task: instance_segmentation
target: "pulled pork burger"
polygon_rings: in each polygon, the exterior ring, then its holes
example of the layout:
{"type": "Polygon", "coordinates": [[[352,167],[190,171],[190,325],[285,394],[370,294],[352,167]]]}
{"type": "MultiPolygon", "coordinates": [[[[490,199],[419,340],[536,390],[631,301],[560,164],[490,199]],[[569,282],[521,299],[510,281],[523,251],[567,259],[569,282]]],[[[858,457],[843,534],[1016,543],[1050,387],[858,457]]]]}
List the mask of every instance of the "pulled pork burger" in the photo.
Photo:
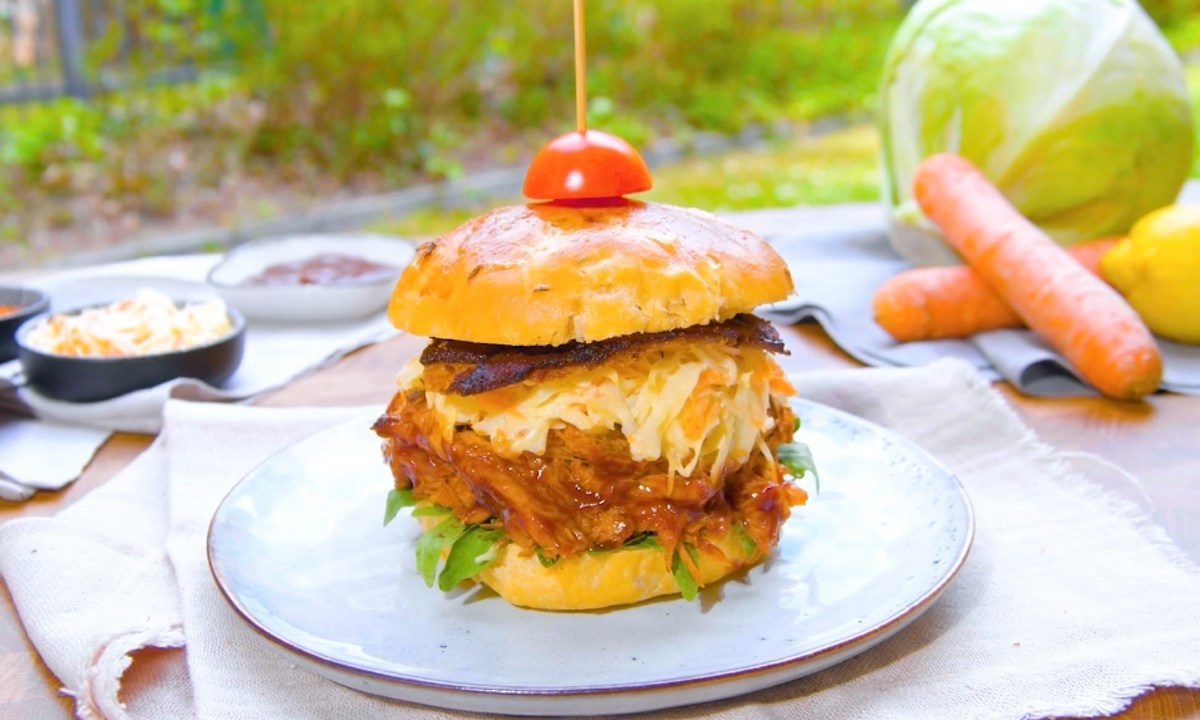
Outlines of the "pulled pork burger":
{"type": "Polygon", "coordinates": [[[792,292],[787,265],[765,241],[702,211],[622,199],[602,205],[547,203],[497,209],[421,246],[390,298],[389,318],[400,330],[432,338],[421,354],[399,372],[397,394],[374,426],[395,479],[385,520],[409,504],[425,530],[417,543],[417,564],[427,583],[449,590],[465,579],[481,581],[515,606],[575,611],[622,605],[673,593],[693,598],[699,588],[759,561],[778,543],[781,525],[807,494],[791,481],[812,467],[804,447],[789,446],[797,421],[786,400],[793,390],[771,354],[787,352],[773,326],[749,312],[792,292]]]}

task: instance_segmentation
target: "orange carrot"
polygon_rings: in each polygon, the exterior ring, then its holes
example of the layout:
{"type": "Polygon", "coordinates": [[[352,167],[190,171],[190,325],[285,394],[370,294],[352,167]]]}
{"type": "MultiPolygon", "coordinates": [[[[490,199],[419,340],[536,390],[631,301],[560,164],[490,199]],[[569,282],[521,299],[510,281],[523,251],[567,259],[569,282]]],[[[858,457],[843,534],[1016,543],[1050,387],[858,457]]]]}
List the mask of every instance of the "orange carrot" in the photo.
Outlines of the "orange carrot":
{"type": "Polygon", "coordinates": [[[1074,262],[1067,262],[1065,251],[1017,211],[990,181],[966,159],[946,153],[925,158],[914,175],[914,195],[924,214],[940,227],[947,241],[1028,326],[1062,354],[1084,380],[1105,395],[1118,399],[1139,399],[1156,390],[1162,377],[1162,358],[1152,335],[1128,303],[1112,288],[1074,262]]]}
{"type": "MultiPolygon", "coordinates": [[[[966,265],[912,268],[900,272],[883,283],[872,296],[875,321],[895,339],[901,342],[966,337],[977,333],[996,329],[1022,327],[1024,322],[991,288],[976,272],[966,265]]],[[[1099,276],[1099,257],[1118,241],[1112,237],[1093,240],[1066,248],[1068,254],[1093,275],[1099,276]]]]}

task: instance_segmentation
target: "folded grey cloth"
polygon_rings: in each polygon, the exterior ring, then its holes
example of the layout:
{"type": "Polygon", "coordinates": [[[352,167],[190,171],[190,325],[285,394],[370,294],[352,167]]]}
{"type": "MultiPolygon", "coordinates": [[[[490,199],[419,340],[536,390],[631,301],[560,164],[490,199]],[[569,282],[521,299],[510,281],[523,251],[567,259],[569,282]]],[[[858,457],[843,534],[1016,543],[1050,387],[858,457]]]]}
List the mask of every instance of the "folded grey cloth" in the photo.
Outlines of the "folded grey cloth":
{"type": "MultiPolygon", "coordinates": [[[[1006,380],[1025,395],[1058,397],[1098,394],[1080,379],[1068,362],[1035,334],[1023,329],[989,331],[968,339],[898,343],[874,322],[871,306],[872,293],[884,280],[909,266],[888,244],[882,208],[869,204],[813,209],[811,221],[791,210],[787,227],[772,223],[764,216],[729,217],[763,233],[787,261],[796,285],[795,296],[765,309],[766,316],[789,322],[816,320],[843,351],[870,366],[922,366],[941,358],[954,357],[967,361],[987,377],[1006,380]]],[[[1183,394],[1200,394],[1200,347],[1158,340],[1164,363],[1164,374],[1160,389],[1183,394]]]]}

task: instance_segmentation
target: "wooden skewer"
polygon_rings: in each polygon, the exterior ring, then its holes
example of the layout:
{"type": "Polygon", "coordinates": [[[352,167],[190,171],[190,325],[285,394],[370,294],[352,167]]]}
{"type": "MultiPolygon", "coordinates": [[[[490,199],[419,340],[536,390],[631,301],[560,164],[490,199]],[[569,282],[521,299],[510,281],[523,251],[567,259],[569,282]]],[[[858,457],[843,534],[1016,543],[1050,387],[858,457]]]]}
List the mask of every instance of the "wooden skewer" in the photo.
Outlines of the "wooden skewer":
{"type": "Polygon", "coordinates": [[[586,105],[585,39],[584,24],[584,0],[574,0],[574,35],[575,57],[575,77],[577,129],[580,134],[586,134],[587,130],[586,105]]]}

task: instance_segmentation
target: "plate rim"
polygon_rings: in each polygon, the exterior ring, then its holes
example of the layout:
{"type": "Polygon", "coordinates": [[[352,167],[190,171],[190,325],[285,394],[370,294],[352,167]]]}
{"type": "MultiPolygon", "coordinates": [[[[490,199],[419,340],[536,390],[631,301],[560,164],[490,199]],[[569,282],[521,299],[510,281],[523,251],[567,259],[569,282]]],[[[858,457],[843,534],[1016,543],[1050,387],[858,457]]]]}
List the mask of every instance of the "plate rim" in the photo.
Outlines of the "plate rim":
{"type": "Polygon", "coordinates": [[[331,252],[344,251],[348,253],[361,252],[364,246],[375,250],[385,247],[398,253],[400,261],[396,263],[396,276],[407,266],[415,254],[415,244],[405,237],[375,233],[348,232],[343,233],[290,234],[253,239],[232,247],[220,256],[205,274],[204,283],[217,290],[235,290],[244,289],[261,292],[264,287],[271,289],[281,288],[311,293],[350,288],[359,288],[375,286],[381,284],[394,284],[395,280],[384,281],[372,280],[365,281],[355,280],[335,285],[316,285],[248,286],[219,277],[222,273],[229,272],[228,268],[250,257],[253,264],[264,267],[276,258],[254,259],[255,255],[269,254],[276,249],[281,256],[289,256],[292,251],[289,246],[299,247],[301,252],[312,253],[306,246],[311,246],[331,252]]]}
{"type": "MultiPolygon", "coordinates": [[[[952,559],[932,586],[868,629],[806,651],[770,661],[683,677],[641,682],[561,687],[547,685],[516,687],[415,677],[359,666],[301,646],[267,628],[233,595],[214,560],[212,535],[220,513],[230,498],[276,456],[310,439],[352,423],[359,423],[373,412],[350,418],[287,445],[263,460],[232,485],[216,507],[205,534],[207,566],[221,595],[244,623],[275,650],[296,659],[327,680],[346,685],[342,680],[320,671],[370,678],[393,688],[412,689],[417,694],[383,694],[352,685],[371,694],[449,709],[479,711],[479,705],[469,701],[486,699],[537,700],[556,704],[552,713],[527,708],[507,709],[489,706],[488,711],[501,714],[554,715],[612,714],[678,707],[743,695],[814,674],[852,658],[891,638],[924,614],[952,584],[970,555],[976,532],[975,510],[960,478],[920,445],[894,431],[849,412],[812,400],[794,397],[789,400],[799,417],[804,406],[833,415],[844,423],[864,427],[903,447],[940,471],[946,478],[966,522],[952,559]],[[702,688],[758,679],[766,680],[778,675],[786,676],[735,692],[716,694],[699,699],[627,706],[619,703],[614,709],[567,712],[556,705],[573,699],[620,698],[658,693],[680,693],[692,688],[702,688]],[[431,693],[469,700],[463,703],[434,703],[427,699],[431,693]],[[798,668],[805,671],[792,674],[786,672],[798,668]]],[[[622,607],[603,611],[620,612],[622,607]]]]}

